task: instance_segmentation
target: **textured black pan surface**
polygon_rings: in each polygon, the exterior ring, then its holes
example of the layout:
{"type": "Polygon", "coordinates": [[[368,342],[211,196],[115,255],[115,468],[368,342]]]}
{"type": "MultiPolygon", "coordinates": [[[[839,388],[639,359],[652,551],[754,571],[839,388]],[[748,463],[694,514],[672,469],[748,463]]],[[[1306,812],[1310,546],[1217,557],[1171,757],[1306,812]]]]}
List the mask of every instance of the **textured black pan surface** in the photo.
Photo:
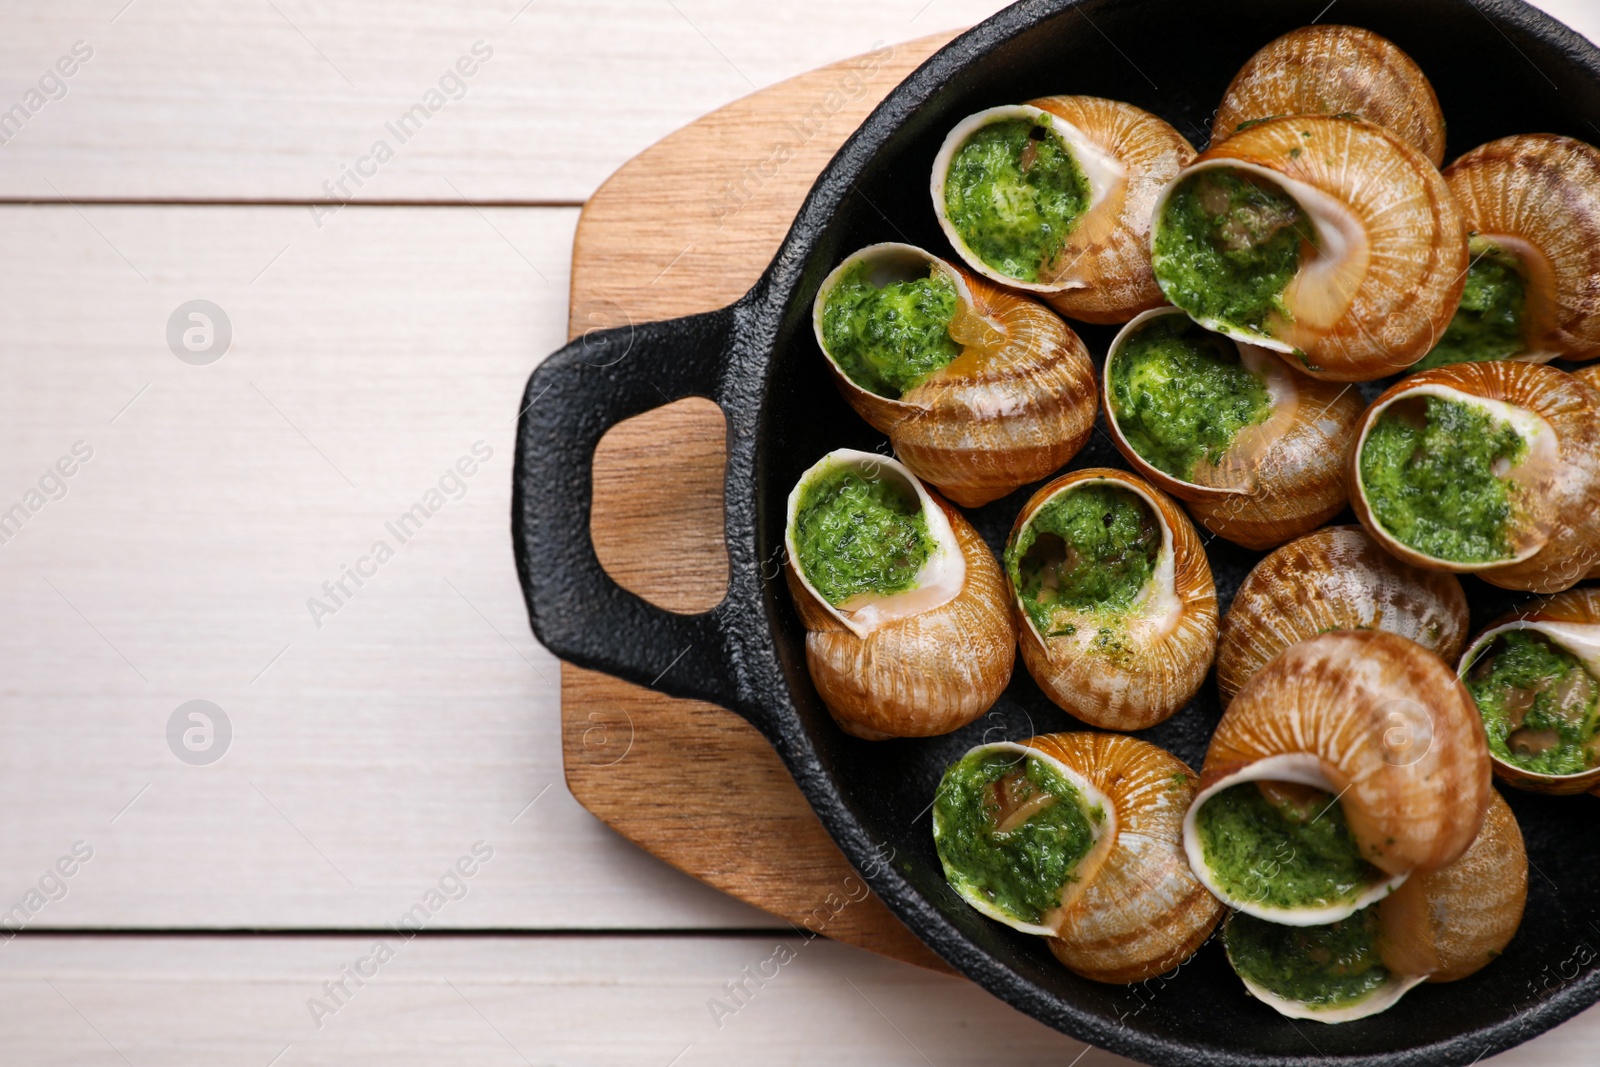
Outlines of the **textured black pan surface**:
{"type": "MultiPolygon", "coordinates": [[[[1469,980],[1417,988],[1386,1014],[1341,1026],[1289,1021],[1248,998],[1214,942],[1171,976],[1126,988],[1084,981],[1054,962],[1041,940],[1011,931],[967,908],[944,883],[931,842],[928,807],[943,767],[976,742],[1082,727],[1044,697],[1022,667],[991,714],[945,738],[865,743],[835,728],[806,675],[802,631],[780,576],[785,497],[801,471],[834,447],[888,450],[886,442],[852,413],[827,380],[808,320],[817,284],[842,257],[872,241],[905,240],[954,259],[933,218],[927,187],[932,158],[946,131],[968,112],[1057,92],[1127,100],[1162,116],[1204,148],[1211,116],[1231,76],[1261,44],[1317,18],[1365,26],[1398,42],[1434,80],[1450,126],[1449,158],[1513,132],[1554,132],[1600,142],[1600,53],[1579,36],[1514,0],[1079,0],[1019,3],[952,42],[890,95],[822,173],[767,275],[738,303],[717,313],[593,334],[555,353],[533,374],[523,401],[514,489],[512,535],[534,632],[555,655],[678,695],[707,699],[739,711],[775,745],[828,829],[881,897],[935,951],[998,996],[1064,1032],[1152,1064],[1466,1064],[1535,1036],[1600,998],[1600,800],[1507,793],[1527,838],[1532,870],[1526,919],[1505,955],[1469,980]],[[613,585],[600,569],[587,533],[593,445],[618,420],[688,394],[713,397],[728,416],[727,538],[731,567],[728,599],[708,615],[669,615],[613,585]]],[[[1190,707],[1142,735],[1198,767],[1220,710],[1210,680],[1190,707]]],[[[1224,608],[1259,555],[1215,538],[1206,545],[1224,608]]],[[[968,514],[997,552],[1031,487],[968,514]]],[[[1475,628],[1518,599],[1468,578],[1475,628]]],[[[1101,431],[1071,466],[1125,465],[1101,431]]],[[[1079,327],[1098,363],[1113,330],[1079,327]]]]}

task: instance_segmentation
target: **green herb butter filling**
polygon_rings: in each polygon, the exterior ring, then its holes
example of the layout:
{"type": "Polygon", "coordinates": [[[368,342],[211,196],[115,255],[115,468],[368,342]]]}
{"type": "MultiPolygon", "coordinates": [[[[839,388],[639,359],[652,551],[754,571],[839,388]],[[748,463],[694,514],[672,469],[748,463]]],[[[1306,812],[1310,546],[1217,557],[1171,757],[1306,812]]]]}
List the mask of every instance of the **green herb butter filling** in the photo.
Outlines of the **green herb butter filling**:
{"type": "Polygon", "coordinates": [[[1596,737],[1597,707],[1600,703],[1600,686],[1579,659],[1538,631],[1525,628],[1504,631],[1477,659],[1468,674],[1467,685],[1483,717],[1491,752],[1502,761],[1538,775],[1563,775],[1580,773],[1600,764],[1600,738],[1596,737]]]}
{"type": "Polygon", "coordinates": [[[1213,880],[1233,899],[1275,909],[1334,907],[1349,904],[1376,883],[1389,877],[1365,860],[1349,829],[1342,809],[1332,794],[1302,786],[1248,782],[1221,790],[1206,800],[1195,818],[1203,855],[1213,880]]]}
{"type": "Polygon", "coordinates": [[[1192,482],[1196,465],[1203,458],[1216,465],[1243,428],[1262,422],[1271,415],[1271,401],[1262,379],[1243,365],[1234,342],[1200,328],[1185,315],[1171,314],[1152,318],[1123,342],[1112,359],[1110,402],[1122,435],[1138,455],[1162,472],[1192,482]]]}
{"type": "Polygon", "coordinates": [[[1153,260],[1154,273],[1167,299],[1197,319],[1262,336],[1273,336],[1290,315],[1281,298],[1308,251],[1316,249],[1315,229],[1300,206],[1284,189],[1247,172],[1211,167],[1183,179],[1169,196],[1157,221],[1153,260]]]}
{"type": "Polygon", "coordinates": [[[945,216],[970,251],[983,263],[1008,278],[1035,284],[1057,258],[1090,202],[1090,186],[1081,166],[1046,117],[1035,120],[1019,118],[996,121],[981,126],[956,150],[944,177],[945,216]]]}
{"type": "Polygon", "coordinates": [[[1096,828],[1106,816],[1099,806],[1090,807],[1082,793],[1049,762],[1014,752],[990,750],[969,754],[946,770],[934,801],[936,847],[947,877],[954,886],[980,898],[1019,921],[1035,925],[1060,904],[1063,889],[1075,880],[1075,870],[1096,841],[1096,828]]]}
{"type": "Polygon", "coordinates": [[[1470,244],[1471,256],[1461,304],[1440,342],[1413,369],[1418,370],[1458,363],[1508,359],[1526,350],[1524,318],[1528,288],[1518,256],[1481,238],[1474,237],[1470,244]]]}
{"type": "Polygon", "coordinates": [[[854,467],[838,466],[824,471],[804,487],[796,514],[794,536],[801,571],[826,602],[837,607],[861,594],[889,595],[915,588],[920,570],[936,548],[918,496],[893,475],[870,479],[854,467]]]}
{"type": "Polygon", "coordinates": [[[1392,977],[1382,962],[1378,945],[1380,923],[1376,904],[1343,920],[1323,926],[1297,927],[1267,922],[1242,913],[1233,914],[1225,928],[1224,941],[1229,959],[1237,974],[1269,992],[1316,1010],[1336,1009],[1359,1002],[1383,987],[1392,977]]]}
{"type": "MultiPolygon", "coordinates": [[[[1084,613],[1115,614],[1126,610],[1139,598],[1153,575],[1162,545],[1161,526],[1148,502],[1127,489],[1104,483],[1088,483],[1067,489],[1040,508],[1005,551],[1005,566],[1023,605],[1041,635],[1057,636],[1075,633],[1075,625],[1062,616],[1077,617],[1084,613]]],[[[1113,640],[1115,627],[1109,625],[1100,632],[1107,642],[1113,640]]]]}
{"type": "Polygon", "coordinates": [[[846,270],[826,296],[823,312],[823,339],[827,352],[854,383],[878,395],[896,400],[958,357],[963,349],[949,334],[950,323],[959,309],[960,298],[953,280],[945,272],[931,268],[926,277],[877,286],[872,282],[870,265],[863,260],[846,270]]]}
{"type": "Polygon", "coordinates": [[[1473,404],[1433,396],[1395,401],[1377,418],[1362,444],[1358,471],[1373,517],[1388,533],[1402,543],[1433,558],[1463,563],[1493,562],[1515,555],[1508,535],[1515,502],[1515,489],[1504,475],[1527,455],[1527,443],[1514,428],[1473,404]]]}

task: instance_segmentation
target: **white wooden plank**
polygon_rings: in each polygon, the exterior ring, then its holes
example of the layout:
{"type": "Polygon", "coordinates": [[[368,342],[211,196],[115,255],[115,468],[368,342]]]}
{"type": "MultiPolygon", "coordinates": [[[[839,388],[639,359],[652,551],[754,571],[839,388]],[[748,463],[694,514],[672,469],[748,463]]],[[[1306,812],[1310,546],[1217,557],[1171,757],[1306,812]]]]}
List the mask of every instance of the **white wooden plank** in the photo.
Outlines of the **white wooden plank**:
{"type": "MultiPolygon", "coordinates": [[[[234,938],[70,937],[19,937],[0,952],[0,1022],[8,1062],[30,1067],[135,1064],[308,1067],[364,1062],[396,1067],[445,1063],[699,1066],[764,1063],[1041,1065],[1103,1067],[1131,1062],[1055,1033],[968,984],[821,939],[661,937],[401,938],[344,937],[234,938]],[[368,974],[359,986],[344,972],[359,965],[368,974]],[[323,988],[343,979],[347,993],[323,988]]],[[[1599,1007],[1510,1052],[1480,1061],[1503,1067],[1589,1067],[1600,1032],[1599,1007]]]]}
{"type": "MultiPolygon", "coordinates": [[[[110,22],[125,0],[62,0],[8,13],[0,48],[0,109],[20,100],[81,39],[94,54],[64,85],[66,96],[44,104],[0,150],[0,196],[42,198],[190,198],[305,201],[329,197],[324,181],[358,198],[394,201],[581,201],[616,167],[662,135],[751,90],[874,47],[976,22],[1004,6],[999,0],[898,0],[885,4],[814,0],[801,4],[754,4],[728,0],[477,0],[444,5],[418,0],[354,0],[335,6],[308,0],[219,5],[192,0],[138,0],[110,22]],[[405,142],[387,129],[479,42],[492,53],[434,114],[405,142]],[[388,162],[361,164],[370,176],[336,186],[381,140],[396,153],[388,162]]],[[[1591,37],[1600,38],[1600,6],[1589,0],[1544,0],[1543,6],[1591,37]]]]}
{"type": "Polygon", "coordinates": [[[675,128],[759,87],[874,47],[976,22],[1004,5],[1000,0],[896,0],[887,4],[816,0],[801,5],[752,4],[731,0],[471,0],[443,5],[422,0],[357,0],[336,5],[307,0],[225,5],[191,0],[138,0],[117,16],[124,0],[63,0],[6,14],[7,33],[0,37],[0,110],[21,99],[78,40],[94,54],[65,84],[66,96],[44,104],[0,151],[0,197],[318,200],[383,139],[396,153],[359,187],[346,181],[345,192],[385,201],[581,201],[618,165],[675,128]],[[424,97],[476,43],[491,56],[468,77],[450,83],[420,131],[404,142],[386,127],[424,97]]]}
{"type": "Polygon", "coordinates": [[[377,927],[396,918],[479,839],[495,850],[468,896],[432,919],[436,927],[764,926],[773,920],[669,869],[606,830],[573,802],[561,779],[556,662],[533,642],[515,578],[508,526],[513,424],[526,374],[563,340],[573,209],[349,208],[317,231],[304,208],[70,208],[0,208],[0,293],[0,513],[19,503],[79,440],[94,454],[0,546],[0,703],[0,913],[80,839],[95,851],[62,900],[39,909],[32,926],[377,927]],[[169,314],[197,296],[217,302],[232,321],[232,349],[206,367],[180,362],[165,341],[169,314]],[[188,766],[168,747],[167,723],[181,703],[215,701],[233,724],[231,747],[213,766],[188,766]],[[492,455],[406,544],[388,528],[478,444],[492,455]],[[380,540],[396,555],[318,627],[307,605],[380,540]]]}

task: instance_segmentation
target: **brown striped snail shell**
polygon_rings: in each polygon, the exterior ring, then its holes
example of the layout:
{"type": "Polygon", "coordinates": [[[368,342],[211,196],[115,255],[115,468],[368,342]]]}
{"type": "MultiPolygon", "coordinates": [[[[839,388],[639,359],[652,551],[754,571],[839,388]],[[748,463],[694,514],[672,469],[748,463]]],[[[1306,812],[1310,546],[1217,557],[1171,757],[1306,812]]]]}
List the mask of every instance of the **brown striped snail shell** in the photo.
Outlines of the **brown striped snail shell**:
{"type": "Polygon", "coordinates": [[[1009,588],[991,551],[959,511],[934,497],[902,463],[871,453],[837,449],[804,473],[789,498],[785,538],[787,583],[806,633],[806,656],[809,673],[829,711],[845,732],[868,739],[936,735],[955,730],[987,712],[1008,683],[1015,658],[1015,630],[1008,602],[1009,588]],[[837,465],[852,466],[874,477],[897,478],[916,493],[936,547],[911,590],[888,597],[866,596],[841,608],[828,603],[803,573],[794,533],[803,488],[814,477],[837,465]]]}
{"type": "Polygon", "coordinates": [[[1148,239],[1153,206],[1161,191],[1196,154],[1186,138],[1164,120],[1130,104],[1088,96],[1050,96],[1023,104],[992,108],[963,119],[946,138],[935,161],[930,189],[937,219],[954,249],[971,270],[1000,284],[1040,295],[1060,312],[1078,320],[1101,324],[1125,322],[1137,313],[1165,302],[1151,273],[1148,239]],[[1090,191],[1089,205],[1049,264],[1042,264],[1037,281],[1023,280],[985,262],[968,244],[948,217],[946,194],[947,175],[954,156],[973,134],[987,124],[1023,118],[1031,120],[1046,117],[1087,177],[1090,191]]]}
{"type": "Polygon", "coordinates": [[[1285,191],[1310,221],[1320,246],[1314,255],[1306,256],[1280,296],[1284,311],[1259,330],[1197,316],[1203,326],[1295,358],[1310,375],[1330,381],[1368,381],[1398,372],[1425,356],[1450,323],[1460,302],[1468,261],[1467,234],[1461,211],[1434,165],[1415,148],[1380,127],[1355,119],[1304,116],[1269,120],[1247,128],[1204,152],[1169,188],[1156,208],[1154,269],[1167,297],[1181,308],[1188,299],[1164,272],[1161,242],[1166,204],[1174,191],[1195,174],[1217,169],[1239,172],[1285,191]]]}
{"type": "Polygon", "coordinates": [[[1362,405],[1359,394],[1345,385],[1322,381],[1298,372],[1264,348],[1236,341],[1241,362],[1263,382],[1272,401],[1272,413],[1266,421],[1240,430],[1218,464],[1202,459],[1189,482],[1161,470],[1138,453],[1123,433],[1113,388],[1113,368],[1126,342],[1152,321],[1185,314],[1178,308],[1164,308],[1144,313],[1128,324],[1111,343],[1103,370],[1106,421],[1113,443],[1135,470],[1164,491],[1184,501],[1192,517],[1205,529],[1247,548],[1267,549],[1324,524],[1346,506],[1345,454],[1362,405]]]}
{"type": "MultiPolygon", "coordinates": [[[[1043,759],[1077,788],[1086,803],[1102,809],[1098,838],[1062,888],[1060,905],[1043,915],[1039,923],[1024,923],[993,905],[945,861],[952,886],[978,911],[1020,930],[1049,937],[1051,952],[1076,974],[1103,983],[1131,983],[1165,973],[1188,959],[1208,939],[1224,908],[1192,875],[1181,847],[1180,830],[1196,781],[1192,771],[1174,756],[1152,744],[1126,735],[1082,731],[1038,736],[1021,743],[1001,742],[977,746],[967,756],[988,752],[1006,752],[1043,759]]],[[[936,809],[935,838],[942,836],[936,809]]]]}
{"type": "Polygon", "coordinates": [[[1592,359],[1600,355],[1600,250],[1600,149],[1570,138],[1546,134],[1525,134],[1494,141],[1461,156],[1443,174],[1477,240],[1514,255],[1527,288],[1523,327],[1525,350],[1515,358],[1542,362],[1553,358],[1592,359]]]}
{"type": "Polygon", "coordinates": [[[812,311],[815,333],[837,387],[857,413],[891,440],[898,457],[915,473],[962,507],[976,507],[1056,472],[1076,454],[1091,434],[1097,405],[1093,367],[1083,342],[1056,314],[1030,298],[1000,288],[912,245],[885,243],[867,247],[847,258],[822,283],[812,311]],[[873,392],[851,379],[830,354],[822,332],[825,301],[846,271],[865,260],[877,284],[940,272],[953,280],[961,303],[948,332],[964,348],[957,358],[894,400],[873,392]]]}
{"type": "Polygon", "coordinates": [[[1528,862],[1525,844],[1515,816],[1502,796],[1491,788],[1481,830],[1471,846],[1457,860],[1435,871],[1416,873],[1379,905],[1379,948],[1385,964],[1394,974],[1425,977],[1430,982],[1453,982],[1476,972],[1504,950],[1520,926],[1528,889],[1528,862]]]}
{"type": "Polygon", "coordinates": [[[1379,396],[1361,417],[1348,463],[1351,505],[1359,521],[1386,550],[1413,566],[1476,575],[1502,588],[1544,593],[1556,592],[1576,584],[1600,558],[1600,530],[1594,525],[1600,510],[1600,395],[1575,377],[1553,367],[1514,361],[1451,364],[1410,375],[1379,396]],[[1428,397],[1474,404],[1517,429],[1528,443],[1527,456],[1503,477],[1517,486],[1518,500],[1506,532],[1513,554],[1504,561],[1460,562],[1434,557],[1400,541],[1374,516],[1361,475],[1361,454],[1367,438],[1382,412],[1398,402],[1428,397]]]}
{"type": "Polygon", "coordinates": [[[1354,115],[1391,131],[1411,144],[1436,167],[1443,162],[1446,143],[1445,120],[1434,89],[1416,62],[1390,41],[1366,29],[1341,25],[1314,25],[1292,31],[1259,50],[1234,78],[1213,121],[1212,142],[1228,139],[1249,122],[1287,115],[1354,115]]]}
{"type": "Polygon", "coordinates": [[[1438,656],[1407,639],[1384,631],[1334,631],[1292,645],[1246,682],[1220,719],[1207,753],[1199,792],[1184,823],[1185,848],[1196,874],[1224,903],[1266,921],[1307,926],[1336,922],[1381,898],[1414,871],[1438,869],[1458,858],[1476,838],[1490,790],[1490,763],[1481,723],[1472,699],[1455,674],[1438,656]],[[1203,805],[1221,790],[1249,781],[1288,782],[1323,790],[1338,797],[1352,837],[1366,861],[1390,877],[1342,904],[1279,908],[1233,894],[1210,873],[1196,819],[1203,805]]]}
{"type": "Polygon", "coordinates": [[[1172,500],[1135,475],[1109,468],[1087,468],[1061,476],[1035,492],[1016,519],[1005,552],[1024,664],[1046,695],[1066,711],[1090,725],[1113,730],[1140,730],[1170,717],[1193,697],[1208,671],[1215,647],[1218,614],[1214,581],[1204,549],[1190,520],[1172,500]],[[1097,484],[1129,491],[1149,508],[1159,526],[1161,539],[1153,573],[1134,605],[1110,618],[1093,610],[1064,611],[1060,617],[1070,622],[1047,634],[1042,634],[1024,606],[1011,563],[1020,536],[1043,508],[1065,493],[1097,484]]]}
{"type": "Polygon", "coordinates": [[[1244,684],[1287,647],[1331,630],[1385,630],[1415,641],[1447,662],[1455,662],[1465,643],[1469,625],[1467,600],[1458,580],[1451,574],[1412,567],[1381,549],[1361,526],[1331,526],[1291,541],[1258,562],[1241,585],[1221,623],[1216,661],[1217,688],[1225,708],[1244,684]]]}
{"type": "MultiPolygon", "coordinates": [[[[1464,680],[1498,637],[1510,630],[1533,630],[1578,659],[1589,676],[1585,684],[1592,688],[1600,684],[1600,589],[1586,587],[1536,599],[1497,619],[1477,635],[1460,658],[1459,673],[1464,680]]],[[[1500,757],[1491,745],[1490,752],[1496,777],[1517,789],[1543,794],[1567,795],[1600,790],[1600,759],[1593,767],[1576,773],[1555,775],[1537,773],[1500,757]]],[[[1591,743],[1600,749],[1600,737],[1591,743]]]]}

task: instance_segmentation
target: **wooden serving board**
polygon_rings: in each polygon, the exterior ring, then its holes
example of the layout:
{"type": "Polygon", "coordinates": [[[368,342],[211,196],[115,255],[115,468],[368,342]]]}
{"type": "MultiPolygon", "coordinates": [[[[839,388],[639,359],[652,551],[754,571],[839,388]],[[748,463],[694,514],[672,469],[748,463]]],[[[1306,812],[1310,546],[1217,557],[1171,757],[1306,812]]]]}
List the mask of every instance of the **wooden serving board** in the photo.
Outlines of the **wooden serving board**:
{"type": "MultiPolygon", "coordinates": [[[[569,330],[574,339],[592,330],[710,311],[736,300],[757,280],[777,249],[812,182],[847,137],[894,86],[954,35],[948,33],[892,46],[797,77],[726,106],[660,141],[621,168],[586,202],[574,242],[569,330]]],[[[619,833],[677,868],[779,917],[832,938],[931,968],[946,969],[859,881],[764,738],[735,714],[713,705],[671,697],[598,673],[562,664],[563,753],[568,787],[581,804],[619,833]]],[[[729,567],[723,536],[724,422],[714,402],[688,398],[628,420],[607,433],[595,452],[591,534],[601,563],[621,585],[669,611],[702,612],[722,601],[729,567]]]]}

